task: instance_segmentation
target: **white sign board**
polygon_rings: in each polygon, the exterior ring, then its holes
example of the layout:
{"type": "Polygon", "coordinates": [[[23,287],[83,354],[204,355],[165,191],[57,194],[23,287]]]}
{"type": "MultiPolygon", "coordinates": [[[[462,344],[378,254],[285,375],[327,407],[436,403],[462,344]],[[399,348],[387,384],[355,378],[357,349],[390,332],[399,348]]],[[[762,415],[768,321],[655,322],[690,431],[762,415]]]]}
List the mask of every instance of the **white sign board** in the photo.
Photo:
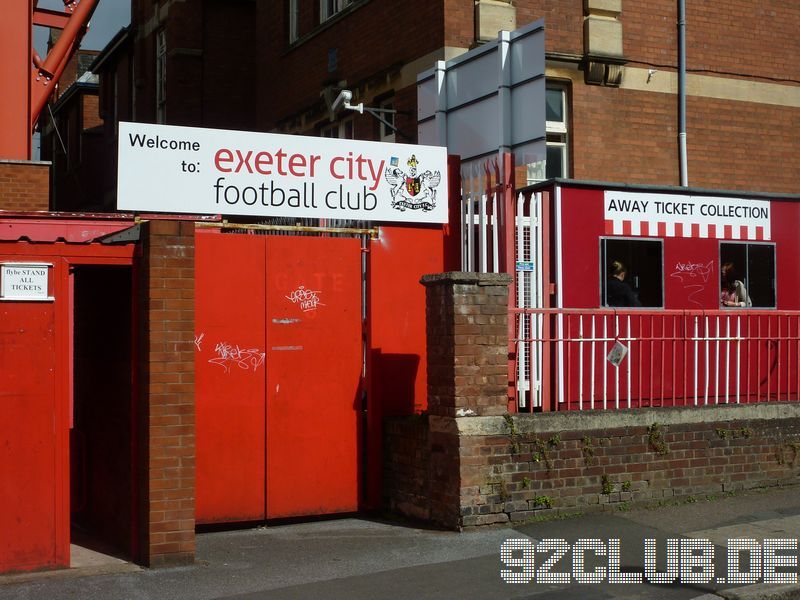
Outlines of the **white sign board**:
{"type": "Polygon", "coordinates": [[[125,211],[239,215],[253,217],[323,218],[418,223],[446,223],[448,217],[447,156],[445,148],[301,136],[231,131],[119,122],[118,209],[125,211]]]}
{"type": "Polygon", "coordinates": [[[49,268],[53,265],[45,264],[13,263],[0,264],[0,300],[48,301],[53,299],[49,294],[49,268]]]}
{"type": "Polygon", "coordinates": [[[421,143],[447,146],[450,153],[460,155],[463,163],[482,161],[500,151],[514,152],[516,164],[528,164],[545,160],[546,148],[545,26],[542,19],[512,32],[501,31],[498,38],[448,61],[438,61],[434,68],[420,74],[417,79],[418,107],[418,138],[421,143]]]}
{"type": "Polygon", "coordinates": [[[604,209],[607,233],[618,235],[645,235],[663,237],[697,237],[723,239],[769,240],[771,236],[770,204],[769,200],[758,200],[738,198],[631,192],[605,190],[604,195],[604,209]]]}

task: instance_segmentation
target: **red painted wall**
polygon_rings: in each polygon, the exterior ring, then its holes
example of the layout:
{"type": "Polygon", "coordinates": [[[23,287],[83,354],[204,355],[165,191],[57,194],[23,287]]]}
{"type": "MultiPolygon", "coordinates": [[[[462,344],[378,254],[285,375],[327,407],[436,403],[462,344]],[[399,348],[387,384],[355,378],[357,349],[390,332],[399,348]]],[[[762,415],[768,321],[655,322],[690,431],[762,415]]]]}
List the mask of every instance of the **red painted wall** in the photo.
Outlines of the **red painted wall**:
{"type": "MultiPolygon", "coordinates": [[[[603,189],[562,186],[561,191],[561,236],[560,251],[562,262],[562,306],[566,308],[599,308],[601,304],[601,273],[606,273],[600,264],[600,237],[611,237],[605,234],[603,189]]],[[[709,310],[719,309],[719,243],[724,240],[697,238],[642,236],[617,236],[633,238],[663,239],[664,261],[664,296],[666,309],[709,310]],[[697,294],[685,288],[680,277],[674,276],[677,263],[713,263],[713,269],[705,288],[697,294]]],[[[800,277],[800,265],[796,232],[800,223],[800,202],[789,200],[771,200],[771,241],[776,245],[777,308],[781,310],[800,310],[800,289],[796,284],[800,277]]]]}

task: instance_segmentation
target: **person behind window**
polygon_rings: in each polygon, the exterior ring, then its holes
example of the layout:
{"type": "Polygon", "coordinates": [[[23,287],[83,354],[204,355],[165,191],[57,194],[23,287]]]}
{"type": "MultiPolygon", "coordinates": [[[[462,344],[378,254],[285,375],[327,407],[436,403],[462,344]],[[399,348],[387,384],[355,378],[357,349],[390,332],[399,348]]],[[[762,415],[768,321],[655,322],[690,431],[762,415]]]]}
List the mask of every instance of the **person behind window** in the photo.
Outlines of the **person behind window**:
{"type": "Polygon", "coordinates": [[[617,260],[611,262],[609,269],[609,277],[606,286],[606,305],[613,307],[642,307],[641,303],[631,288],[625,281],[627,273],[627,269],[623,263],[617,260]]]}
{"type": "Polygon", "coordinates": [[[720,270],[721,276],[721,293],[720,297],[721,305],[725,307],[748,307],[752,306],[752,302],[742,281],[738,279],[735,267],[732,262],[727,262],[722,265],[720,270]]]}

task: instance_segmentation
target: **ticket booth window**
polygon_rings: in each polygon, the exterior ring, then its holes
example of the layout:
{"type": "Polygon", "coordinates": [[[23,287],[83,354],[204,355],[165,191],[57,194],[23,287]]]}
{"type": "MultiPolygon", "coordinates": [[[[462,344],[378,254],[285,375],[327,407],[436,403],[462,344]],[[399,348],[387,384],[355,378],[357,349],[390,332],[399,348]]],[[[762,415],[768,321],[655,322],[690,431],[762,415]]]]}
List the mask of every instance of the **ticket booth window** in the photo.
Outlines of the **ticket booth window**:
{"type": "Polygon", "coordinates": [[[742,281],[752,303],[752,308],[776,308],[776,300],[775,245],[768,243],[720,243],[720,270],[726,265],[732,265],[735,278],[742,281]]]}
{"type": "Polygon", "coordinates": [[[623,283],[631,288],[634,296],[642,308],[663,308],[663,243],[659,240],[607,238],[601,240],[601,306],[611,306],[616,303],[608,298],[608,285],[613,275],[615,261],[624,265],[625,273],[623,283]]]}

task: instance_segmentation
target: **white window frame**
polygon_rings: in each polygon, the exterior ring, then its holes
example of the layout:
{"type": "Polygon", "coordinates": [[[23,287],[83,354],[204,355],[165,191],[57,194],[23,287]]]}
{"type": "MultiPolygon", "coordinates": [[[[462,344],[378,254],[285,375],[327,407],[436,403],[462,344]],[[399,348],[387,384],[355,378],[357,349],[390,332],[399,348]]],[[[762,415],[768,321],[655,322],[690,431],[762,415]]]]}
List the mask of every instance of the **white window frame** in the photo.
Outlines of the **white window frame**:
{"type": "Polygon", "coordinates": [[[166,37],[165,30],[162,29],[156,32],[156,123],[166,123],[166,60],[167,56],[166,45],[166,37]]]}
{"type": "Polygon", "coordinates": [[[348,6],[353,3],[353,0],[320,0],[320,22],[324,22],[338,13],[348,6]]]}
{"type": "MultiPolygon", "coordinates": [[[[546,147],[561,147],[562,164],[558,178],[569,178],[569,164],[568,157],[569,153],[568,106],[567,87],[556,84],[547,84],[547,91],[559,91],[562,99],[563,119],[559,121],[546,121],[546,147]]],[[[547,179],[547,167],[546,160],[528,165],[527,184],[532,184],[547,179]]]]}
{"type": "Polygon", "coordinates": [[[299,0],[289,0],[288,17],[289,17],[288,28],[288,40],[290,44],[294,43],[299,37],[299,0]]]}

